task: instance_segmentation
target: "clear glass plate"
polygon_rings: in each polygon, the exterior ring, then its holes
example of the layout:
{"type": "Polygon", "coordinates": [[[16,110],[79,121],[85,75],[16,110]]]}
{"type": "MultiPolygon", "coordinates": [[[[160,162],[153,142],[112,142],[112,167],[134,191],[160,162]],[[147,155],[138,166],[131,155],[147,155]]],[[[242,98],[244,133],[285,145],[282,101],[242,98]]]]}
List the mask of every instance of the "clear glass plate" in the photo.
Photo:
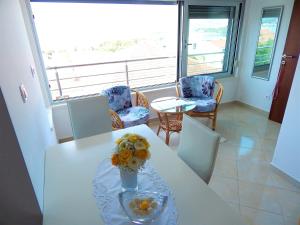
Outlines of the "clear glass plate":
{"type": "Polygon", "coordinates": [[[119,200],[122,207],[124,211],[132,223],[139,224],[149,224],[159,217],[162,213],[167,205],[168,197],[156,192],[150,192],[130,191],[127,191],[119,193],[119,200]],[[136,213],[132,207],[130,207],[130,203],[135,199],[145,199],[148,198],[153,199],[154,202],[156,202],[156,207],[150,210],[149,211],[148,213],[143,215],[139,213],[136,213]]]}

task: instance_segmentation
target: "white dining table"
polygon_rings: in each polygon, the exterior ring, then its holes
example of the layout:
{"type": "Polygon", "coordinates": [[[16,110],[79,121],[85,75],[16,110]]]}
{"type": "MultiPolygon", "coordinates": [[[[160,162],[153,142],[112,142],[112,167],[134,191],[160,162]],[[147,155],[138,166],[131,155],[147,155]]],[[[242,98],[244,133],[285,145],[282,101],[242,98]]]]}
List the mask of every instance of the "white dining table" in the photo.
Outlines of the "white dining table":
{"type": "Polygon", "coordinates": [[[106,225],[102,222],[100,211],[96,205],[96,201],[93,195],[93,187],[92,182],[96,174],[96,170],[101,161],[110,158],[115,144],[115,140],[126,133],[137,133],[147,138],[151,145],[150,149],[151,153],[150,163],[165,181],[173,192],[178,213],[178,225],[240,225],[244,224],[238,214],[226,203],[199,177],[177,156],[176,152],[168,147],[150,128],[145,125],[137,126],[80,139],[57,145],[50,147],[46,152],[43,221],[43,225],[106,225]]]}

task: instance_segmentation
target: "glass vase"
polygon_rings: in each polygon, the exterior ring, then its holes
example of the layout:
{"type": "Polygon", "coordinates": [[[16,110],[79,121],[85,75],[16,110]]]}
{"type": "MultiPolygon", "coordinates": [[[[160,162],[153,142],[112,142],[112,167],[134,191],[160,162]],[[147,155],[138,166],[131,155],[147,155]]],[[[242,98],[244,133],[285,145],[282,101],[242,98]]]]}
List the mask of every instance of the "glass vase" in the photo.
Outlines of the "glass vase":
{"type": "Polygon", "coordinates": [[[137,179],[137,175],[138,171],[132,171],[120,168],[120,175],[121,181],[122,191],[136,191],[138,188],[137,179]]]}

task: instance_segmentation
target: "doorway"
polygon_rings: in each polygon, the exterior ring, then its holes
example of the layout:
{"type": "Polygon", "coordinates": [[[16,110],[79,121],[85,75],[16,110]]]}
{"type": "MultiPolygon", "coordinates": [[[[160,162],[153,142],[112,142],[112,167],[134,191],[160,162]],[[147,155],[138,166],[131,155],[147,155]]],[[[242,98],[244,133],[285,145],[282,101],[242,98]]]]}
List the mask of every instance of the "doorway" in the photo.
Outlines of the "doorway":
{"type": "Polygon", "coordinates": [[[281,66],[279,71],[276,85],[274,89],[273,99],[269,116],[269,119],[276,122],[281,123],[283,119],[288,99],[296,68],[300,52],[300,0],[295,0],[294,6],[291,18],[287,37],[283,55],[282,54],[281,66]]]}

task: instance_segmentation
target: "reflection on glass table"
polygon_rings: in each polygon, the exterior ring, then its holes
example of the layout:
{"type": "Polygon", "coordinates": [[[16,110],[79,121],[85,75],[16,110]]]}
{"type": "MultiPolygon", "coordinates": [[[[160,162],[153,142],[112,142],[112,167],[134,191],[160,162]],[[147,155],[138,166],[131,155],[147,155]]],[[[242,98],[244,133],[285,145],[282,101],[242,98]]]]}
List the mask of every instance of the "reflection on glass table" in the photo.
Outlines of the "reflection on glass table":
{"type": "Polygon", "coordinates": [[[159,98],[154,100],[151,102],[151,106],[157,113],[159,120],[159,125],[157,133],[158,136],[159,134],[161,129],[165,131],[166,133],[166,141],[165,139],[166,144],[169,144],[170,134],[170,133],[175,132],[180,132],[182,128],[182,116],[183,114],[192,110],[196,107],[195,103],[192,101],[186,100],[182,98],[174,97],[162,97],[164,98],[159,98]]]}
{"type": "Polygon", "coordinates": [[[162,113],[182,113],[187,112],[195,108],[195,104],[193,101],[189,101],[181,98],[175,97],[164,97],[153,100],[151,103],[151,107],[156,111],[158,111],[162,113]]]}

